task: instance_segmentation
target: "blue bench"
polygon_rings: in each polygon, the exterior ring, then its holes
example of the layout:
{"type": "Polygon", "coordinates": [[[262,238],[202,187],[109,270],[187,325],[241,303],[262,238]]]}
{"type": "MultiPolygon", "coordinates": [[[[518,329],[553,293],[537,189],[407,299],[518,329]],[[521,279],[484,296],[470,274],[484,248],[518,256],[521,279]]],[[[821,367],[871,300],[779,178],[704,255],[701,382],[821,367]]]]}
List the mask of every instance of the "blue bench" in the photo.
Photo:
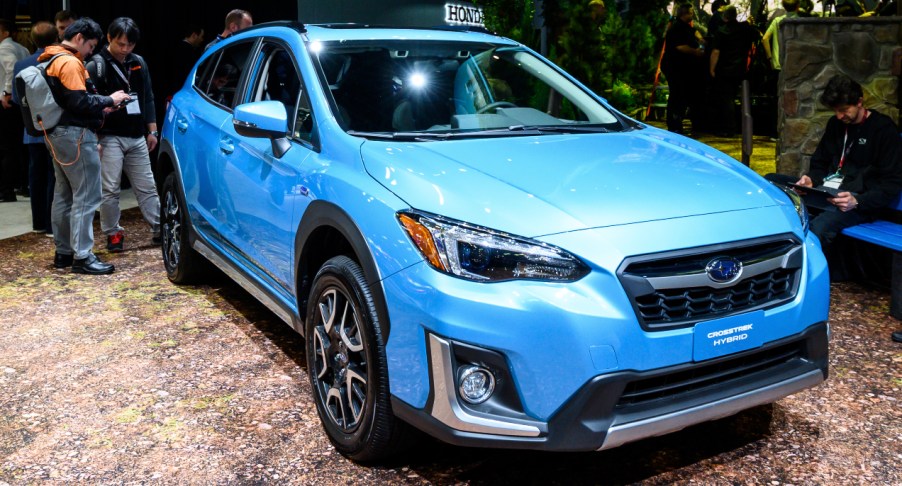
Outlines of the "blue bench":
{"type": "MultiPolygon", "coordinates": [[[[869,223],[861,224],[843,229],[843,235],[891,249],[893,253],[891,285],[892,291],[890,315],[902,321],[902,224],[887,221],[880,220],[869,223]]],[[[894,210],[902,212],[902,194],[889,206],[894,210]]]]}

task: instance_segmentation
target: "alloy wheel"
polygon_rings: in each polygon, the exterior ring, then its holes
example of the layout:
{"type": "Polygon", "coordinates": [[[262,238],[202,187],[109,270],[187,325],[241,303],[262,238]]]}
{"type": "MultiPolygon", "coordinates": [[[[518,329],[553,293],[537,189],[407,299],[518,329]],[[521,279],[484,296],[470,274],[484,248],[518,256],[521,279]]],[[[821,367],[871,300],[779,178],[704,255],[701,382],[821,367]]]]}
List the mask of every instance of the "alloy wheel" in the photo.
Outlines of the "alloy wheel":
{"type": "Polygon", "coordinates": [[[367,362],[358,313],[353,303],[341,289],[332,287],[321,293],[317,304],[316,321],[312,338],[315,357],[315,382],[330,419],[343,433],[351,433],[359,426],[367,404],[367,362]]]}
{"type": "Polygon", "coordinates": [[[181,220],[180,207],[177,195],[171,190],[166,192],[164,196],[163,207],[162,241],[164,258],[168,267],[173,269],[178,266],[181,247],[181,220]]]}

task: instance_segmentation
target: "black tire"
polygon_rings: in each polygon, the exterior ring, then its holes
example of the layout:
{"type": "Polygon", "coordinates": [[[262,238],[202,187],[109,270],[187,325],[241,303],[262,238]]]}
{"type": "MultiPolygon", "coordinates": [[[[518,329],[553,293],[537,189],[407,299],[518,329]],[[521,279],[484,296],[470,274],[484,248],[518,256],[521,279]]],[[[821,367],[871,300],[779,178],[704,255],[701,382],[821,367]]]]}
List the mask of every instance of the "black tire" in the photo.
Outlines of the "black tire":
{"type": "Polygon", "coordinates": [[[164,181],[161,194],[161,225],[162,253],[164,264],[169,280],[178,284],[196,283],[208,267],[207,261],[190,246],[189,235],[189,222],[175,173],[169,173],[164,181]]]}
{"type": "Polygon", "coordinates": [[[402,451],[410,443],[411,433],[408,425],[395,417],[391,408],[383,332],[373,299],[360,266],[348,257],[338,256],[329,260],[319,269],[312,286],[306,320],[306,351],[308,372],[319,416],[330,441],[340,453],[358,462],[372,462],[386,459],[402,451]]]}

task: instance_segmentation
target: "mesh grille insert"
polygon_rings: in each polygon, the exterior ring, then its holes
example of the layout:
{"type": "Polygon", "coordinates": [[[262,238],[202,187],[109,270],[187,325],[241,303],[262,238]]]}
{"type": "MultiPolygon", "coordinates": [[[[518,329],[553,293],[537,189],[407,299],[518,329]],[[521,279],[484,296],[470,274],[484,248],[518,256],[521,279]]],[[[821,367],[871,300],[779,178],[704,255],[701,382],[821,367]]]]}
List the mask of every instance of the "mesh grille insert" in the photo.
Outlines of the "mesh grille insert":
{"type": "Polygon", "coordinates": [[[690,369],[635,381],[627,385],[619,401],[618,406],[634,405],[662,398],[670,398],[683,393],[689,392],[773,368],[786,363],[794,359],[803,357],[803,342],[795,342],[767,350],[728,360],[701,366],[694,366],[690,369]]]}
{"type": "Polygon", "coordinates": [[[705,318],[752,308],[775,301],[782,301],[793,297],[794,270],[781,269],[742,280],[732,287],[721,289],[702,287],[683,289],[666,289],[635,298],[641,318],[648,325],[664,322],[675,322],[705,318]]]}

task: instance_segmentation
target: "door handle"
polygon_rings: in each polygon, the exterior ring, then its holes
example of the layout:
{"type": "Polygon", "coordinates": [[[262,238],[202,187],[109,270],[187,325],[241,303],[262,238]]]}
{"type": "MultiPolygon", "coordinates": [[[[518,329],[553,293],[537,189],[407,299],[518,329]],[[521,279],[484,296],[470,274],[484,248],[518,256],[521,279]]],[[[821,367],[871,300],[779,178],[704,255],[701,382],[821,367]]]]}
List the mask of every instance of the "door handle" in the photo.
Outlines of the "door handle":
{"type": "Polygon", "coordinates": [[[179,117],[178,119],[177,117],[175,124],[178,131],[183,134],[187,131],[188,127],[188,123],[186,119],[184,118],[179,117]]]}
{"type": "Polygon", "coordinates": [[[219,146],[220,150],[227,155],[233,153],[235,148],[234,143],[232,139],[228,137],[224,137],[220,139],[219,146]]]}

